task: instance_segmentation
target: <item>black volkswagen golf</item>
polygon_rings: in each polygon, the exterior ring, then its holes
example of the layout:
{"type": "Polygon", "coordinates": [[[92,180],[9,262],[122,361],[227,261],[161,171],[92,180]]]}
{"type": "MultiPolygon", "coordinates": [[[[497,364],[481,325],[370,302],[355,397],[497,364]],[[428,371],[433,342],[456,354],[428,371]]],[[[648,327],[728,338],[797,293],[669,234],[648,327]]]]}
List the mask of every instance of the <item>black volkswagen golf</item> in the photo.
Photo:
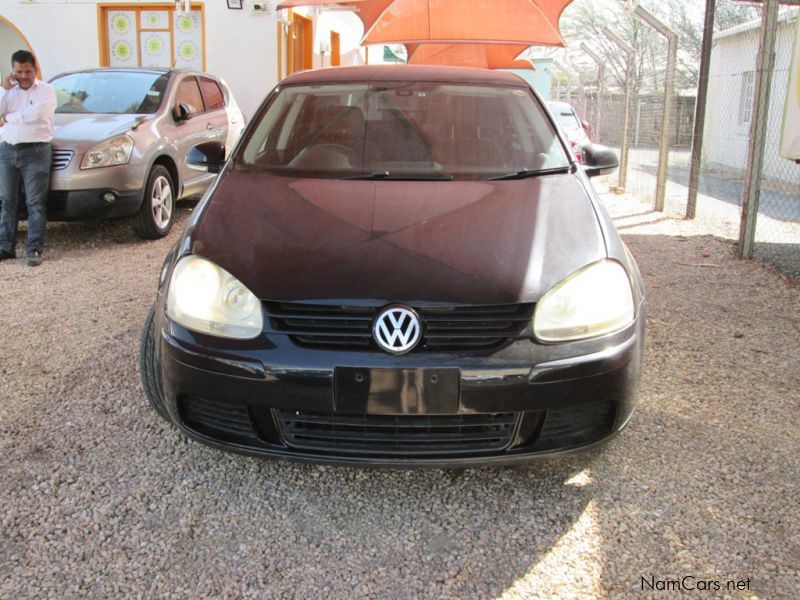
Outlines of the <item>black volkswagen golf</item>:
{"type": "Polygon", "coordinates": [[[145,392],[156,411],[190,437],[225,450],[321,462],[451,466],[513,463],[595,446],[621,430],[631,417],[642,364],[645,317],[644,288],[637,268],[588,180],[618,166],[613,151],[589,145],[580,166],[538,95],[515,74],[477,69],[402,66],[367,66],[306,72],[289,77],[270,93],[227,162],[219,143],[202,144],[189,159],[219,174],[163,265],[157,299],[142,334],[140,368],[145,392]]]}

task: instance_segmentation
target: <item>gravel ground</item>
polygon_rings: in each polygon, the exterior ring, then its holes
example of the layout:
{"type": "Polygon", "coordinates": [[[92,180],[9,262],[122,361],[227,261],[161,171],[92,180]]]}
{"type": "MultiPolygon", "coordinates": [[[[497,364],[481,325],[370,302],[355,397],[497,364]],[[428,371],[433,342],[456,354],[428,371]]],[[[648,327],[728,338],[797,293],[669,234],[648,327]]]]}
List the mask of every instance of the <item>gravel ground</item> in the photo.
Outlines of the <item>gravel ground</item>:
{"type": "MultiPolygon", "coordinates": [[[[765,183],[755,233],[754,258],[763,263],[776,268],[800,284],[800,222],[797,217],[800,204],[798,186],[773,181],[772,185],[765,183]]],[[[704,169],[701,174],[700,188],[696,208],[696,219],[707,233],[736,242],[738,241],[741,218],[741,204],[744,185],[741,176],[722,173],[717,176],[710,170],[704,169]],[[702,191],[714,193],[708,196],[702,191]]],[[[670,151],[670,172],[665,197],[665,215],[681,218],[685,215],[688,196],[688,180],[690,151],[670,151]]],[[[653,201],[655,193],[658,151],[636,149],[631,152],[630,161],[631,167],[628,174],[628,191],[653,201]]],[[[616,173],[609,178],[616,184],[617,178],[616,173]]]]}
{"type": "MultiPolygon", "coordinates": [[[[705,234],[700,225],[657,215],[634,197],[605,197],[640,266],[648,286],[649,322],[646,362],[639,407],[628,429],[597,455],[509,469],[387,471],[297,465],[226,454],[186,440],[147,408],[136,373],[138,334],[153,296],[162,258],[178,234],[153,244],[135,240],[126,224],[52,224],[44,266],[31,270],[21,261],[0,263],[0,327],[3,343],[0,377],[0,598],[213,597],[585,598],[642,596],[643,577],[662,590],[666,579],[746,581],[750,590],[726,593],[728,597],[800,598],[800,507],[798,503],[800,407],[800,289],[773,269],[733,258],[732,243],[705,234]]],[[[689,597],[723,596],[712,590],[688,592],[689,597]]]]}

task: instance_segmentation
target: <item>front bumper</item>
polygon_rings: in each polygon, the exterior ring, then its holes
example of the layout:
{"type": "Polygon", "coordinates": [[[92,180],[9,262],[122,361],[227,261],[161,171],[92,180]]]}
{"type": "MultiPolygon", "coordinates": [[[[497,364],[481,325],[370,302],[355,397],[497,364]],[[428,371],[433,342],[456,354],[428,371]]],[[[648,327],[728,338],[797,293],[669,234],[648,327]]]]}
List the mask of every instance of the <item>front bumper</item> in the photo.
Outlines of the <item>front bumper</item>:
{"type": "Polygon", "coordinates": [[[51,190],[48,197],[47,210],[48,221],[64,221],[119,218],[135,215],[140,210],[143,190],[124,191],[108,188],[81,190],[51,190]],[[115,197],[110,202],[103,197],[109,192],[115,197]]]}
{"type": "Polygon", "coordinates": [[[399,466],[460,467],[481,464],[510,464],[596,447],[624,428],[633,411],[642,363],[645,315],[640,310],[638,320],[624,331],[604,339],[547,347],[521,339],[494,353],[479,356],[438,353],[391,356],[382,353],[309,350],[297,347],[285,336],[273,334],[245,343],[218,340],[188,331],[168,321],[163,312],[155,319],[166,409],[172,422],[185,434],[204,443],[235,452],[313,462],[399,466]],[[407,446],[406,442],[421,426],[440,433],[437,443],[407,446]],[[420,388],[420,379],[444,381],[455,371],[455,380],[446,394],[434,393],[430,384],[420,388]],[[486,444],[462,443],[466,434],[493,439],[486,444]],[[342,392],[344,375],[362,378],[342,392]],[[390,381],[400,382],[387,393],[386,386],[390,381]],[[358,385],[370,387],[367,393],[359,394],[358,385]]]}
{"type": "Polygon", "coordinates": [[[56,145],[54,149],[54,169],[51,174],[51,183],[48,201],[48,220],[63,221],[118,218],[135,215],[141,206],[148,169],[147,163],[132,159],[128,164],[88,169],[80,169],[80,162],[84,153],[74,148],[56,145]],[[56,166],[56,154],[71,153],[61,158],[60,165],[56,166]],[[111,192],[115,197],[110,203],[102,197],[111,192]]]}

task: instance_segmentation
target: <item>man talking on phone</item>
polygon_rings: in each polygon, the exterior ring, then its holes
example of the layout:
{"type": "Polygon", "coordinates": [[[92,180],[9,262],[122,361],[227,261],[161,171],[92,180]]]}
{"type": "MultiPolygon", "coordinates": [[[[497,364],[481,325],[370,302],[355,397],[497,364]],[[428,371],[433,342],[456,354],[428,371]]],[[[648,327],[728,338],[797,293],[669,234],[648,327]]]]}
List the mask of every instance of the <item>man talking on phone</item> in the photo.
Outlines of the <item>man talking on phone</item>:
{"type": "Polygon", "coordinates": [[[3,79],[2,86],[5,92],[0,102],[0,200],[2,207],[0,214],[0,261],[16,257],[16,244],[20,182],[24,185],[28,217],[28,228],[25,249],[28,267],[41,265],[46,225],[46,207],[49,189],[52,158],[51,141],[53,137],[53,117],[57,102],[54,88],[36,78],[36,59],[30,51],[20,50],[11,55],[12,73],[3,79]]]}

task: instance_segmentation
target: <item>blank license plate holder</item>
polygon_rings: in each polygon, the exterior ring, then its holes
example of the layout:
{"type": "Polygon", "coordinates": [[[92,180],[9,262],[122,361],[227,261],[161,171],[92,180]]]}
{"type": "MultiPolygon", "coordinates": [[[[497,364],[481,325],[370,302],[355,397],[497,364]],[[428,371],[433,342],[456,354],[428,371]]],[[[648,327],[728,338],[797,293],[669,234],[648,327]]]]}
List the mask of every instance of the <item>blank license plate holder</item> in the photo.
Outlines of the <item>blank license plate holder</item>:
{"type": "Polygon", "coordinates": [[[336,412],[344,414],[382,414],[393,415],[450,414],[458,413],[460,401],[460,370],[456,368],[421,369],[337,367],[334,370],[334,406],[336,412]]]}

